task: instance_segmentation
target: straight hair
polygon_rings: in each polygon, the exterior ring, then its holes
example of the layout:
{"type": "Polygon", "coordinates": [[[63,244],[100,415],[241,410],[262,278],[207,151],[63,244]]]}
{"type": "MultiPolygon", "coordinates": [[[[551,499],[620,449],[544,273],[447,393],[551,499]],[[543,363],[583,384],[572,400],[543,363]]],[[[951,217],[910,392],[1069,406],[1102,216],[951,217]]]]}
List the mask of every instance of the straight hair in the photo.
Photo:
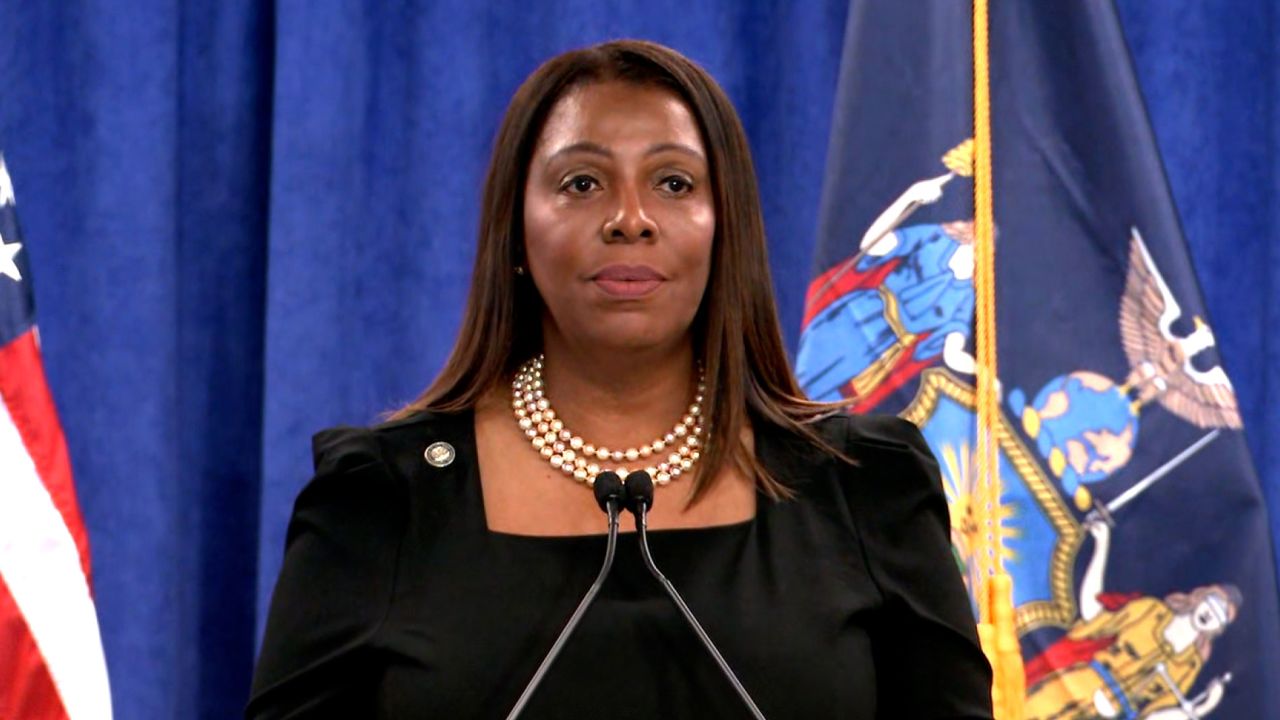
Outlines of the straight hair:
{"type": "Polygon", "coordinates": [[[812,421],[845,409],[849,403],[818,403],[806,399],[789,366],[773,296],[765,232],[754,169],[746,134],[727,95],[704,69],[674,50],[648,41],[616,40],[560,54],[536,69],[517,90],[499,127],[483,191],[476,258],[461,331],[442,371],[420,396],[391,415],[394,420],[425,411],[458,412],[474,408],[495,385],[509,383],[517,366],[541,351],[542,301],[528,275],[517,275],[524,249],[523,204],[528,168],[544,123],[555,103],[572,89],[594,83],[618,81],[669,89],[685,102],[698,124],[708,155],[716,223],[708,285],[693,323],[695,353],[706,371],[704,413],[707,436],[702,455],[702,469],[691,484],[690,505],[703,496],[727,462],[751,479],[772,499],[789,498],[793,492],[771,474],[740,439],[748,421],[769,423],[825,453],[853,463],[814,430],[812,421]]]}

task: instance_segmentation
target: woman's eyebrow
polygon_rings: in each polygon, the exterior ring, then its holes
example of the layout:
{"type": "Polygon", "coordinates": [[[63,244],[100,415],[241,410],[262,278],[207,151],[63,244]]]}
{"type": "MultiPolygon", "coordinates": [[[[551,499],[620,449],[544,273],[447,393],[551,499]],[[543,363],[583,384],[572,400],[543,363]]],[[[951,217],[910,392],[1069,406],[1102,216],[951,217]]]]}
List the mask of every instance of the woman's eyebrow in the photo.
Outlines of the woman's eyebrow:
{"type": "Polygon", "coordinates": [[[588,141],[579,141],[560,148],[548,156],[547,161],[549,162],[560,156],[578,152],[582,152],[597,155],[608,158],[612,158],[613,154],[609,149],[597,143],[588,141]]]}
{"type": "MultiPolygon", "coordinates": [[[[549,162],[561,156],[578,152],[596,155],[607,158],[613,158],[614,154],[611,150],[597,143],[589,141],[579,141],[559,148],[548,156],[547,161],[549,162]]],[[[703,153],[687,144],[672,142],[666,142],[653,144],[645,151],[645,155],[651,155],[667,151],[673,151],[688,155],[701,160],[705,160],[703,153]]]]}
{"type": "Polygon", "coordinates": [[[705,159],[703,153],[695,148],[683,143],[668,142],[655,144],[649,147],[645,154],[651,155],[666,151],[674,151],[689,155],[700,160],[705,159]]]}

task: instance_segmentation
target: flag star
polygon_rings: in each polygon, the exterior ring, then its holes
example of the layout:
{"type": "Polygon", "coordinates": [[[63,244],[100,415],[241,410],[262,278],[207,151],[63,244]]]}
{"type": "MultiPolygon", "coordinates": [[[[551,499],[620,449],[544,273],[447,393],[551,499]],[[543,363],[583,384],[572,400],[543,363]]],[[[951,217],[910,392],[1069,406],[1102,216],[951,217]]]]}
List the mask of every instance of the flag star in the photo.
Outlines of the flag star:
{"type": "Polygon", "coordinates": [[[20,282],[22,278],[14,258],[23,247],[21,243],[12,243],[6,244],[0,238],[0,275],[9,276],[12,280],[20,282]]]}
{"type": "Polygon", "coordinates": [[[2,155],[0,155],[0,207],[15,204],[15,198],[11,179],[9,175],[2,155]]]}

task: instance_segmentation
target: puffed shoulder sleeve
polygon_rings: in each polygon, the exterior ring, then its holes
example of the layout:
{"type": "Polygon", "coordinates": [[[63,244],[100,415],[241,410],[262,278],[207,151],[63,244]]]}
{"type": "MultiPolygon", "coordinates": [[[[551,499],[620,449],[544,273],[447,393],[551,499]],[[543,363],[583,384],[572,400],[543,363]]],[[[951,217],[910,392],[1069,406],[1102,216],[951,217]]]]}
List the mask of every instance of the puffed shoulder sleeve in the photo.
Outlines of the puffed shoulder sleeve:
{"type": "Polygon", "coordinates": [[[375,433],[356,428],[337,428],[319,432],[313,440],[316,473],[297,498],[287,532],[284,561],[272,598],[246,718],[366,717],[372,700],[368,657],[391,602],[400,543],[406,522],[405,480],[394,476],[383,459],[375,433]]]}
{"type": "Polygon", "coordinates": [[[883,602],[871,629],[877,686],[877,717],[925,720],[991,718],[991,670],[978,642],[974,615],[951,547],[949,512],[936,461],[918,428],[900,417],[851,417],[846,450],[861,463],[846,480],[848,497],[868,565],[883,602]]]}

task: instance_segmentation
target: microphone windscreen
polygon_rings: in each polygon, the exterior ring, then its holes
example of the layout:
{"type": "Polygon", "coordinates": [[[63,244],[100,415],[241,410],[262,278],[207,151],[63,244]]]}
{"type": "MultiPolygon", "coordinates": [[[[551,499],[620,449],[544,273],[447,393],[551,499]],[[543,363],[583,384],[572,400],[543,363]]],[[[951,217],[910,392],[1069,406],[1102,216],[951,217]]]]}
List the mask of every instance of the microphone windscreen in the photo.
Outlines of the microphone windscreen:
{"type": "Polygon", "coordinates": [[[654,493],[654,485],[649,473],[643,470],[637,470],[628,474],[625,480],[626,500],[626,506],[633,513],[638,512],[641,503],[647,512],[653,505],[654,493]]]}
{"type": "Polygon", "coordinates": [[[625,500],[625,493],[623,482],[616,472],[608,470],[597,475],[593,483],[593,488],[596,500],[603,511],[608,512],[608,502],[612,499],[618,501],[620,507],[625,500]]]}

